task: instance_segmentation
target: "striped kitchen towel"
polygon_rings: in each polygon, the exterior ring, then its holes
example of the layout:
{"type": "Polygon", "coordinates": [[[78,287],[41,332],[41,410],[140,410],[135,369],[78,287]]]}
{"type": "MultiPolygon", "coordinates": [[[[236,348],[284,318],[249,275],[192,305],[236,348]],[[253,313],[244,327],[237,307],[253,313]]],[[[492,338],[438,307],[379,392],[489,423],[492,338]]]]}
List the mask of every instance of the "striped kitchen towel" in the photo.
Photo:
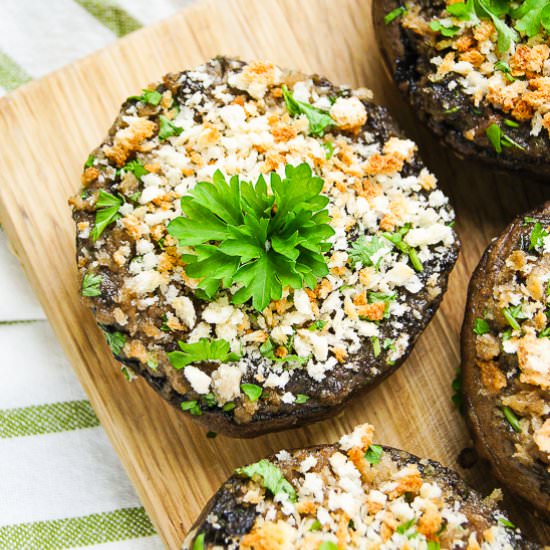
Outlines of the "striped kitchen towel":
{"type": "MultiPolygon", "coordinates": [[[[61,350],[43,313],[26,282],[17,261],[10,253],[5,235],[0,231],[0,347],[2,354],[0,369],[0,550],[49,550],[69,548],[94,547],[117,550],[150,550],[162,548],[162,544],[110,444],[93,410],[61,350]]],[[[126,34],[171,14],[194,0],[2,0],[0,22],[0,95],[6,94],[23,84],[90,53],[126,34]]]]}

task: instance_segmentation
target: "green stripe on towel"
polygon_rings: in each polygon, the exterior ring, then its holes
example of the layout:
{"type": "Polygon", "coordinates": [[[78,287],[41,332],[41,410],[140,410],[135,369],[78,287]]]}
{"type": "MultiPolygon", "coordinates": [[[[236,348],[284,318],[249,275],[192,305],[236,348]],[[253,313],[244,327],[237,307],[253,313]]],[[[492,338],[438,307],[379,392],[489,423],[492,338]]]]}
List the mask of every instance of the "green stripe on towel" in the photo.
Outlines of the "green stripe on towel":
{"type": "Polygon", "coordinates": [[[119,37],[121,37],[131,32],[141,28],[141,23],[129,14],[112,0],[74,0],[81,6],[119,37]]]}
{"type": "Polygon", "coordinates": [[[0,410],[0,439],[60,432],[99,426],[99,421],[90,404],[87,400],[80,400],[25,407],[0,410]]]}
{"type": "Polygon", "coordinates": [[[140,507],[122,509],[111,512],[94,514],[81,517],[21,524],[0,527],[0,549],[5,550],[23,549],[28,550],[54,550],[87,546],[155,535],[155,530],[144,509],[140,507]]]}
{"type": "Polygon", "coordinates": [[[8,92],[29,81],[32,79],[30,75],[11,58],[6,54],[0,50],[0,86],[4,88],[8,92]]]}

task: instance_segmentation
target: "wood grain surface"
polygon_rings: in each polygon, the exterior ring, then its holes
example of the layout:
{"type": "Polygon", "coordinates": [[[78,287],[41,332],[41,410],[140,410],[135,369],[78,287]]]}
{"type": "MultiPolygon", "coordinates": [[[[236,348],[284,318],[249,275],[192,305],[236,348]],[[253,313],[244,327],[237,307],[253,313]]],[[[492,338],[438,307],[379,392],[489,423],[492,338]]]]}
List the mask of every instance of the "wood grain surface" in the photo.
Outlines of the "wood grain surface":
{"type": "MultiPolygon", "coordinates": [[[[22,88],[0,100],[0,216],[3,225],[46,312],[97,413],[167,548],[178,548],[187,529],[218,485],[239,465],[280,449],[334,441],[356,424],[367,421],[376,425],[378,441],[438,460],[458,470],[474,487],[488,493],[496,484],[482,463],[464,471],[456,462],[461,451],[471,444],[463,420],[451,403],[451,383],[459,363],[459,336],[468,279],[486,245],[515,215],[550,198],[550,189],[521,176],[503,176],[481,166],[456,159],[418,124],[384,72],[370,18],[370,0],[221,0],[201,3],[161,23],[133,34],[104,50],[22,88]],[[130,384],[122,377],[90,313],[79,303],[74,255],[74,229],[66,199],[79,188],[81,168],[90,150],[100,143],[124,99],[167,72],[190,68],[217,54],[237,55],[245,59],[270,59],[279,64],[326,75],[336,82],[372,88],[379,103],[387,104],[412,138],[417,140],[426,163],[439,176],[442,188],[450,195],[458,214],[457,229],[464,245],[441,308],[403,367],[374,391],[354,402],[339,418],[294,431],[270,435],[253,440],[207,439],[202,428],[168,406],[141,379],[130,384]]],[[[550,528],[528,514],[525,507],[507,495],[505,503],[514,519],[533,538],[545,543],[550,540],[550,528]]]]}

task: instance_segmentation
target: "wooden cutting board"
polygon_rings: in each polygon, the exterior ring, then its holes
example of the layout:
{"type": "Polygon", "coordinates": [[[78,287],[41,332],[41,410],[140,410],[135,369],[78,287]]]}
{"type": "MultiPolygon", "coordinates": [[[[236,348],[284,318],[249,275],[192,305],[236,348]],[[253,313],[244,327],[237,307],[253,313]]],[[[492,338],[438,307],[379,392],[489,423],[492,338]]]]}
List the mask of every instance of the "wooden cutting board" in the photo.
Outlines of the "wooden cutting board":
{"type": "MultiPolygon", "coordinates": [[[[384,73],[373,32],[369,0],[221,0],[204,2],[154,26],[135,33],[105,49],[0,99],[0,219],[48,316],[97,413],[151,517],[168,548],[178,548],[188,528],[210,496],[235,467],[281,449],[334,441],[358,423],[368,421],[376,425],[378,441],[436,459],[459,470],[474,486],[488,493],[496,484],[481,464],[464,471],[456,464],[460,451],[471,444],[463,420],[451,403],[451,382],[459,363],[459,334],[469,276],[488,242],[515,215],[549,198],[549,190],[521,176],[505,177],[470,162],[459,161],[447,152],[418,123],[384,73]],[[419,142],[426,164],[439,175],[443,189],[452,197],[458,216],[457,228],[464,246],[440,310],[402,369],[367,396],[353,402],[341,417],[298,430],[266,436],[255,440],[207,439],[204,430],[167,405],[141,379],[129,384],[122,376],[90,314],[79,302],[74,255],[74,231],[67,200],[79,187],[82,162],[101,139],[115,117],[123,100],[166,72],[190,68],[219,53],[271,60],[280,64],[325,75],[338,83],[372,87],[379,102],[387,104],[410,136],[419,142]]],[[[513,498],[506,499],[514,520],[539,541],[550,541],[550,529],[528,515],[513,498]]]]}

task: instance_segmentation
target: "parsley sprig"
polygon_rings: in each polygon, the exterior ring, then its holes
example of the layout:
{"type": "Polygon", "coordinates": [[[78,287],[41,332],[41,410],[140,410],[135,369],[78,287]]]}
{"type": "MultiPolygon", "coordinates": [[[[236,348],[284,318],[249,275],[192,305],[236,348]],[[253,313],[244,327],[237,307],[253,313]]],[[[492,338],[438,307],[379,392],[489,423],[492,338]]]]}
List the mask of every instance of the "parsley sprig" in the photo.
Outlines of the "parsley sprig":
{"type": "MultiPolygon", "coordinates": [[[[499,53],[505,53],[510,50],[511,45],[519,40],[520,34],[530,38],[545,31],[550,34],[550,0],[524,0],[519,6],[503,0],[468,0],[460,2],[447,6],[446,11],[451,15],[462,21],[466,21],[476,24],[482,19],[488,19],[493,22],[498,36],[497,45],[499,53]]],[[[439,30],[445,36],[451,36],[438,28],[433,30],[439,30]]]]}
{"type": "Polygon", "coordinates": [[[334,121],[331,117],[328,111],[323,110],[308,103],[296,100],[291,91],[289,91],[285,84],[282,86],[283,96],[287,110],[293,116],[305,115],[309,123],[309,133],[313,136],[322,136],[326,130],[334,124],[334,121]]]}
{"type": "Polygon", "coordinates": [[[281,179],[275,172],[270,175],[271,195],[263,175],[259,177],[255,185],[233,176],[228,183],[220,171],[215,172],[212,183],[200,182],[180,202],[185,216],[178,217],[168,225],[168,231],[183,246],[193,247],[194,253],[182,255],[188,276],[200,280],[198,287],[211,299],[221,287],[228,288],[235,284],[240,287],[233,295],[233,304],[242,304],[251,300],[254,308],[261,312],[273,300],[280,300],[284,285],[294,288],[315,287],[318,278],[329,274],[324,254],[332,247],[327,240],[335,233],[328,223],[330,219],[327,209],[328,197],[321,195],[324,180],[313,175],[308,163],[285,167],[285,178],[281,179]]]}

